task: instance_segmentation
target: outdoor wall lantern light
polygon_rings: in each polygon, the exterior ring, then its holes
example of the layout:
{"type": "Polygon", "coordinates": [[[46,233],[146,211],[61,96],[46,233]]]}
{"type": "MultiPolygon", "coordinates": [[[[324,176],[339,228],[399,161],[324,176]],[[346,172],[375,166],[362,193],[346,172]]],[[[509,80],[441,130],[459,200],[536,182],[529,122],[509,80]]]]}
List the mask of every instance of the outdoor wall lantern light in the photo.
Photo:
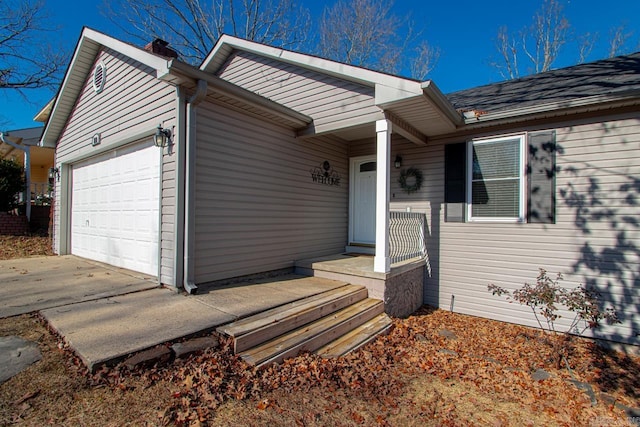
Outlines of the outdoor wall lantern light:
{"type": "Polygon", "coordinates": [[[167,146],[171,136],[171,131],[168,129],[163,129],[160,123],[157,128],[154,137],[154,145],[158,147],[163,147],[167,146]]]}
{"type": "Polygon", "coordinates": [[[60,171],[58,167],[51,167],[49,170],[49,178],[51,179],[55,179],[59,180],[60,178],[60,171]]]}
{"type": "Polygon", "coordinates": [[[400,168],[402,163],[402,157],[400,155],[396,155],[396,157],[394,163],[395,168],[400,168]]]}

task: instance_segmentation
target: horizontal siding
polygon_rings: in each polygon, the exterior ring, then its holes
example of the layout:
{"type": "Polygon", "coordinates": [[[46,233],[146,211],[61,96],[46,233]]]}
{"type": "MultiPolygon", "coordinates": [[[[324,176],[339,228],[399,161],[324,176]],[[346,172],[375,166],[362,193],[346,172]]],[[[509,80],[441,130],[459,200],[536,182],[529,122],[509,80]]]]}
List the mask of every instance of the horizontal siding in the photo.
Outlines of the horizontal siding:
{"type": "Polygon", "coordinates": [[[163,157],[162,176],[161,213],[161,227],[160,282],[167,285],[176,287],[181,285],[180,278],[174,278],[175,257],[176,257],[174,244],[175,238],[176,192],[176,176],[175,172],[176,162],[176,155],[173,151],[169,154],[166,149],[163,157]]]}
{"type": "Polygon", "coordinates": [[[106,83],[103,91],[99,94],[94,93],[91,83],[91,72],[87,77],[82,91],[63,131],[56,148],[59,162],[71,162],[78,158],[91,155],[96,149],[87,144],[93,134],[100,132],[102,139],[100,150],[111,145],[117,146],[120,141],[135,133],[153,130],[159,123],[172,119],[174,106],[174,89],[167,84],[156,79],[153,75],[154,71],[118,53],[110,51],[101,51],[95,63],[102,61],[106,66],[106,83]]]}
{"type": "MultiPolygon", "coordinates": [[[[600,337],[639,345],[640,321],[640,179],[640,117],[631,117],[602,123],[576,124],[557,128],[557,163],[559,172],[556,178],[557,215],[556,224],[470,223],[444,223],[443,144],[433,141],[425,148],[417,148],[411,153],[403,153],[403,167],[414,165],[423,171],[426,180],[420,192],[440,221],[430,223],[430,232],[440,235],[432,243],[438,247],[439,257],[432,264],[432,277],[427,280],[424,301],[449,310],[453,299],[453,311],[533,326],[538,326],[529,309],[492,295],[487,290],[487,284],[494,283],[513,290],[526,283],[533,283],[540,267],[547,269],[553,278],[558,271],[564,274],[564,286],[583,284],[597,287],[608,303],[615,306],[623,323],[616,326],[607,326],[595,333],[600,337]]],[[[392,179],[392,192],[408,200],[413,198],[398,192],[392,179]]],[[[573,317],[566,313],[559,322],[563,327],[573,317]]],[[[402,206],[397,197],[392,199],[392,205],[402,206]]]]}
{"type": "Polygon", "coordinates": [[[438,293],[437,284],[439,280],[440,246],[439,240],[440,236],[440,201],[443,197],[442,177],[444,173],[442,148],[432,144],[424,146],[418,146],[405,140],[401,137],[393,135],[391,148],[391,160],[395,159],[397,154],[402,157],[402,166],[397,169],[392,166],[391,171],[390,194],[391,192],[390,209],[398,211],[407,211],[424,213],[426,218],[426,228],[425,233],[427,253],[427,266],[423,296],[425,303],[438,306],[438,293]],[[401,188],[398,182],[401,172],[410,167],[415,167],[423,173],[423,182],[421,188],[416,192],[409,194],[401,188]]]}
{"type": "Polygon", "coordinates": [[[374,88],[360,85],[299,67],[246,52],[236,52],[219,72],[221,78],[313,118],[316,129],[329,129],[334,125],[359,118],[375,117],[381,110],[374,105],[374,88]]]}
{"type": "Polygon", "coordinates": [[[348,161],[346,144],[328,138],[299,140],[294,138],[289,130],[210,102],[199,105],[197,118],[196,199],[195,273],[197,283],[202,283],[293,266],[294,260],[340,252],[346,244],[347,230],[348,183],[348,161]],[[323,163],[326,159],[342,177],[341,186],[327,186],[312,182],[310,171],[323,163]]]}
{"type": "MultiPolygon", "coordinates": [[[[82,84],[83,87],[58,141],[56,149],[56,164],[72,164],[82,159],[116,148],[133,137],[147,133],[151,135],[159,123],[169,128],[175,124],[175,88],[155,78],[155,71],[117,52],[110,50],[104,50],[99,53],[94,63],[104,62],[106,66],[106,81],[103,91],[96,95],[91,84],[93,66],[82,84]],[[91,137],[97,133],[101,133],[101,144],[93,148],[90,143],[91,137]]],[[[166,284],[174,285],[173,276],[174,255],[173,250],[175,207],[175,155],[166,151],[163,157],[161,243],[161,281],[166,284]]],[[[61,192],[60,182],[55,182],[56,202],[54,215],[54,248],[59,254],[60,248],[61,212],[59,208],[67,203],[66,195],[61,192]]]]}

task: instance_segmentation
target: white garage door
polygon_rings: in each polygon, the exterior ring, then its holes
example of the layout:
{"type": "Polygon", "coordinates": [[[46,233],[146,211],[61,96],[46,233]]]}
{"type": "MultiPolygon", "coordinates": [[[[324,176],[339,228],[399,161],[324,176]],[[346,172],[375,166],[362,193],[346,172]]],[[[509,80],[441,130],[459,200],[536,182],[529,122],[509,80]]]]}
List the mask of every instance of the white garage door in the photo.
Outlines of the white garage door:
{"type": "Polygon", "coordinates": [[[74,165],[72,172],[71,243],[72,254],[151,275],[157,275],[158,260],[159,204],[159,168],[160,156],[158,147],[137,144],[136,146],[126,147],[74,165]]]}

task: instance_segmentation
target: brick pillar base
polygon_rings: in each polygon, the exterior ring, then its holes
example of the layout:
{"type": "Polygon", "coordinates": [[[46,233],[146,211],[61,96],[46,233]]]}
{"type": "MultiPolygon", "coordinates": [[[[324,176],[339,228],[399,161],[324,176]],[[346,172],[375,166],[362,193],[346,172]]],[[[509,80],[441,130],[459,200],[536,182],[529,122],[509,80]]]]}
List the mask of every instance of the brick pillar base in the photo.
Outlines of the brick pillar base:
{"type": "Polygon", "coordinates": [[[4,212],[0,212],[0,235],[25,235],[29,233],[29,224],[26,215],[14,215],[4,212]]]}

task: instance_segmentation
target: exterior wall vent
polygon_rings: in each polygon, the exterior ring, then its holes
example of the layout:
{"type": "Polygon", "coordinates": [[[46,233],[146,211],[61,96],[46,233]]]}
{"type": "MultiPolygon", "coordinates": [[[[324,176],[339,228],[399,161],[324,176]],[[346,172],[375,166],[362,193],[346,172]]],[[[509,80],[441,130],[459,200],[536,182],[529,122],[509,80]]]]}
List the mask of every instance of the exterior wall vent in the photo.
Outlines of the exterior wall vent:
{"type": "Polygon", "coordinates": [[[106,67],[104,63],[100,62],[95,68],[93,74],[93,80],[92,82],[95,93],[100,93],[103,89],[105,84],[106,76],[106,67]]]}

